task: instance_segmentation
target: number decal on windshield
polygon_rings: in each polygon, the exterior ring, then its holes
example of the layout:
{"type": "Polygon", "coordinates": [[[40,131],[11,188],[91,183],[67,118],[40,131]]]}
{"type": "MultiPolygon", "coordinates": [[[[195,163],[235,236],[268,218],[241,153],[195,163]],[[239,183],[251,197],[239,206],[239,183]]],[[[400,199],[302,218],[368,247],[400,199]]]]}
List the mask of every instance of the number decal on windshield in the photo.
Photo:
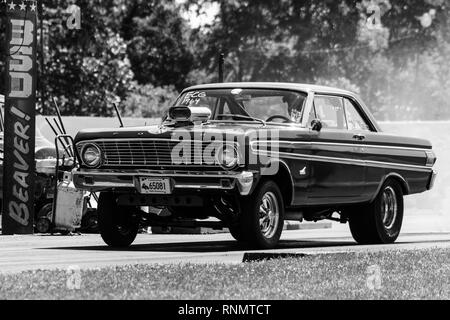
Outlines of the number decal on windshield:
{"type": "Polygon", "coordinates": [[[192,91],[194,92],[188,92],[185,97],[182,103],[184,105],[197,105],[201,100],[201,99],[206,97],[206,92],[192,91]]]}

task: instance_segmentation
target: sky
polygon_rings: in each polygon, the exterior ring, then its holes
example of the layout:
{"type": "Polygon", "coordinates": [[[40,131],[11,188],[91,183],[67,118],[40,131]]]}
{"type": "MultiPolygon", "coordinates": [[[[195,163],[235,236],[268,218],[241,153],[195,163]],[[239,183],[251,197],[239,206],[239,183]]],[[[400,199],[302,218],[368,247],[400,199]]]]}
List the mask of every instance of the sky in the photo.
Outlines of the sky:
{"type": "MultiPolygon", "coordinates": [[[[207,5],[201,8],[202,13],[198,16],[196,10],[197,8],[193,7],[188,11],[183,12],[182,15],[185,19],[189,21],[189,23],[192,28],[196,28],[204,26],[204,25],[212,23],[216,14],[218,13],[219,9],[219,5],[216,1],[212,3],[207,5]]],[[[185,3],[186,0],[176,0],[176,3],[185,3]]]]}

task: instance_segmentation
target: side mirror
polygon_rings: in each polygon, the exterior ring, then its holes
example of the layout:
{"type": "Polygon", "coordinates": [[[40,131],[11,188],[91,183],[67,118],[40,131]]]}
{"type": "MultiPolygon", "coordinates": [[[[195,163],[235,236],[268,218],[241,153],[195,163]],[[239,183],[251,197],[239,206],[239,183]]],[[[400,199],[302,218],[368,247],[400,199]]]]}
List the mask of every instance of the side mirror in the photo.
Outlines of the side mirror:
{"type": "Polygon", "coordinates": [[[311,129],[315,131],[319,132],[321,131],[323,126],[321,121],[319,120],[321,119],[314,119],[311,123],[311,129]]]}

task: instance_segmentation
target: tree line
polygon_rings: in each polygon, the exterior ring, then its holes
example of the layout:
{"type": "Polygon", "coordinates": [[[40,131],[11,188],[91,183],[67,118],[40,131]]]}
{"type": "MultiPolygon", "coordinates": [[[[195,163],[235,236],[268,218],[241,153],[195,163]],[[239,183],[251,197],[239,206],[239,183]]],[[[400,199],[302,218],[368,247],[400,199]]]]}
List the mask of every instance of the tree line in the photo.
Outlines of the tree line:
{"type": "MultiPolygon", "coordinates": [[[[122,113],[127,116],[158,117],[173,101],[180,90],[189,85],[217,81],[217,65],[219,52],[225,53],[225,81],[272,81],[313,83],[336,86],[358,92],[379,120],[450,119],[450,5],[444,0],[301,0],[242,0],[177,0],[77,0],[73,1],[45,0],[39,12],[41,29],[38,34],[38,113],[53,114],[51,98],[57,98],[64,115],[110,116],[114,114],[113,103],[119,101],[122,113]],[[66,25],[67,15],[66,10],[69,4],[75,4],[81,8],[81,29],[69,30],[66,25]],[[210,22],[193,28],[186,16],[201,15],[204,9],[216,5],[217,11],[210,22]]],[[[5,63],[5,17],[2,11],[2,23],[0,27],[0,93],[4,93],[5,63]]]]}

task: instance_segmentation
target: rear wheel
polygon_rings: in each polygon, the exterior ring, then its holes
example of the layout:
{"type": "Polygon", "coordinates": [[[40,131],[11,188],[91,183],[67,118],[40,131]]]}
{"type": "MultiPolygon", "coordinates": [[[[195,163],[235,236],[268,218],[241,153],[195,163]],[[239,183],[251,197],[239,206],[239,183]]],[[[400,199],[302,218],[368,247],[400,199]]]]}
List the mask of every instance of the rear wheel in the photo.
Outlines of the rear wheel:
{"type": "Polygon", "coordinates": [[[385,182],[375,200],[371,203],[358,209],[354,209],[349,218],[350,229],[353,237],[359,244],[387,244],[394,243],[399,236],[402,224],[404,207],[403,202],[403,194],[401,186],[394,180],[389,179],[385,182]]]}
{"type": "Polygon", "coordinates": [[[101,193],[99,198],[97,211],[98,217],[98,225],[101,236],[105,243],[112,247],[127,247],[131,245],[136,238],[139,228],[139,220],[134,213],[136,209],[133,207],[118,206],[117,199],[113,193],[101,193]]]}
{"type": "Polygon", "coordinates": [[[280,238],[282,232],[284,221],[284,205],[282,196],[279,188],[275,182],[271,181],[266,181],[261,183],[259,187],[255,190],[251,196],[243,199],[241,203],[241,222],[240,229],[236,230],[235,234],[238,239],[246,240],[257,247],[263,249],[271,249],[276,247],[280,238]]]}

